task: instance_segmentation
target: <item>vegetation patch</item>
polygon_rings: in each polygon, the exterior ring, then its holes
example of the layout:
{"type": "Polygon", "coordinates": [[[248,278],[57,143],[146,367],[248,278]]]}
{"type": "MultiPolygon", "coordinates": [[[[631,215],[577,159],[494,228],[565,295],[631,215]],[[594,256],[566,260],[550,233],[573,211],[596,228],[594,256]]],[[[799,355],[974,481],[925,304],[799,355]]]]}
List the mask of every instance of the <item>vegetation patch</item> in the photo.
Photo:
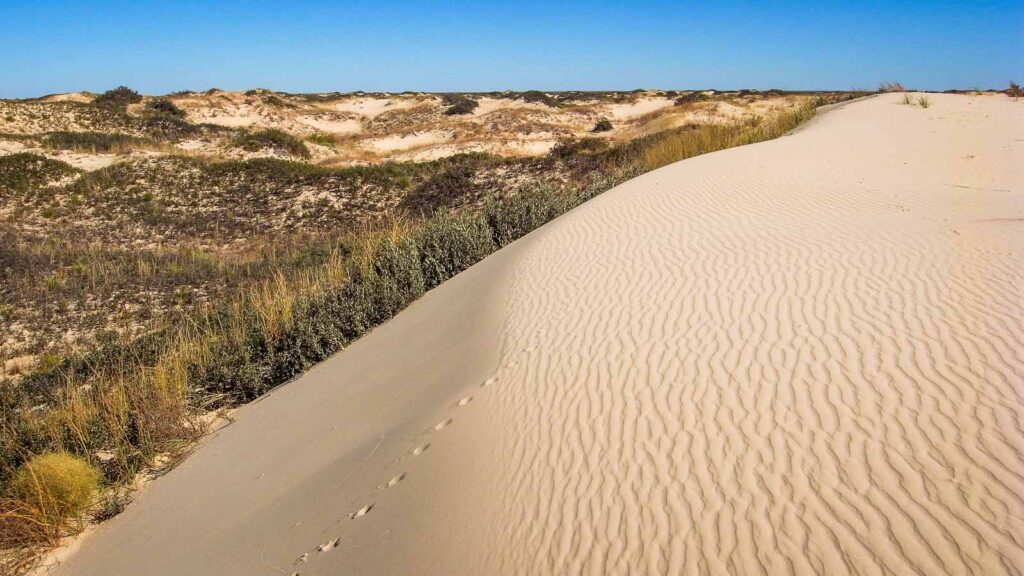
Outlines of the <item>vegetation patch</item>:
{"type": "Polygon", "coordinates": [[[447,115],[460,115],[471,114],[479,105],[478,101],[463,94],[445,94],[442,98],[442,103],[444,107],[444,113],[447,115]]]}
{"type": "Polygon", "coordinates": [[[275,129],[267,129],[263,130],[241,132],[234,140],[233,144],[241,149],[252,152],[258,152],[268,150],[308,159],[310,154],[308,149],[301,140],[281,130],[275,129]]]}
{"type": "Polygon", "coordinates": [[[129,105],[141,102],[144,98],[136,91],[124,86],[121,86],[114,89],[108,90],[96,98],[93,102],[94,105],[104,107],[123,110],[129,105]]]}
{"type": "Polygon", "coordinates": [[[24,193],[47,186],[80,173],[77,169],[64,162],[47,158],[33,153],[18,153],[4,156],[0,156],[0,197],[13,193],[24,193]]]}
{"type": "Polygon", "coordinates": [[[122,153],[141,148],[155,148],[159,147],[158,143],[150,139],[133,136],[125,134],[102,132],[63,132],[51,132],[44,135],[41,140],[44,147],[51,149],[70,150],[78,152],[99,153],[122,153]]]}
{"type": "Polygon", "coordinates": [[[147,113],[176,118],[185,118],[185,113],[168,98],[157,98],[148,102],[144,108],[147,113]]]}

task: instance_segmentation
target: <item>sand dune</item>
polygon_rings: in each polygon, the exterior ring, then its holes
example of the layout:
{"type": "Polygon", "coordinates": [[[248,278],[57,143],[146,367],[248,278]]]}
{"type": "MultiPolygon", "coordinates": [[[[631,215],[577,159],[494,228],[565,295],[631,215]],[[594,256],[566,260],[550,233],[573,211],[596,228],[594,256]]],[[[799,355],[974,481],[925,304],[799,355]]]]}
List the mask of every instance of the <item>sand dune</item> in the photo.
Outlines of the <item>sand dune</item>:
{"type": "Polygon", "coordinates": [[[1021,574],[1024,559],[1024,103],[994,96],[933,96],[930,109],[903,105],[898,95],[883,95],[832,110],[794,135],[673,164],[624,184],[508,247],[431,293],[356,345],[239,413],[239,418],[88,540],[57,574],[1021,574]]]}

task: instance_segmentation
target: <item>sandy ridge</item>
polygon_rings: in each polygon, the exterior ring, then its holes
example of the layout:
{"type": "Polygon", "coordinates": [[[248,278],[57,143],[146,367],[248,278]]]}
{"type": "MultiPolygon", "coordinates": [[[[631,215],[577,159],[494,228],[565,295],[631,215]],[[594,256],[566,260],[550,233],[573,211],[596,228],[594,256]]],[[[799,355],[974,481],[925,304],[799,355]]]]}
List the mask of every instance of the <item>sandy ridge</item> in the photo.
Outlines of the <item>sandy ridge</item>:
{"type": "Polygon", "coordinates": [[[846,105],[790,137],[681,162],[628,182],[511,246],[431,293],[391,322],[299,380],[241,411],[240,418],[96,535],[61,569],[60,574],[411,574],[1020,574],[1024,568],[1024,296],[1024,113],[1019,103],[1000,97],[935,96],[929,110],[902,105],[895,94],[846,105]]]}

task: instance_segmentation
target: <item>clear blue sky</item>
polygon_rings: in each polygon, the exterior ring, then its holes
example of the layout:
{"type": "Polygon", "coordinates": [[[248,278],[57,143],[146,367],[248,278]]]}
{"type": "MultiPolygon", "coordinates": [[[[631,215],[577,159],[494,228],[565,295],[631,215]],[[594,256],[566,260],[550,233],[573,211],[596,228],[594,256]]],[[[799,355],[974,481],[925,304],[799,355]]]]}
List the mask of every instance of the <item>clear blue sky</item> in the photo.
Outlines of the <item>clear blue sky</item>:
{"type": "Polygon", "coordinates": [[[24,97],[74,90],[100,91],[122,84],[152,95],[185,89],[265,87],[285,91],[477,91],[511,89],[757,88],[818,89],[874,88],[880,80],[896,80],[920,89],[1005,87],[1011,78],[1024,83],[1024,1],[1004,2],[763,2],[554,2],[370,1],[330,2],[309,0],[224,2],[119,0],[97,2],[20,1],[0,0],[0,20],[5,54],[0,69],[0,97],[24,97]]]}

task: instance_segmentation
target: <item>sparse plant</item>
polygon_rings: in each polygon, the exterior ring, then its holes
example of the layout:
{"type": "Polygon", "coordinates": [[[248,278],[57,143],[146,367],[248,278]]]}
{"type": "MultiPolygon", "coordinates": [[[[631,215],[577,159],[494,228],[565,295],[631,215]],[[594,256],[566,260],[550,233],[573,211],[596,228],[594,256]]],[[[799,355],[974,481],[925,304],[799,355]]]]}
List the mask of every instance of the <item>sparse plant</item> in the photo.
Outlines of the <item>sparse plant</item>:
{"type": "Polygon", "coordinates": [[[610,131],[614,128],[610,120],[606,118],[600,118],[595,125],[592,130],[592,132],[605,132],[610,131]]]}
{"type": "Polygon", "coordinates": [[[891,81],[884,81],[879,84],[878,92],[882,93],[895,92],[905,92],[906,90],[903,85],[899,82],[891,81]]]}
{"type": "Polygon", "coordinates": [[[931,100],[925,95],[921,95],[917,100],[917,104],[923,108],[928,109],[931,105],[931,100]]]}

